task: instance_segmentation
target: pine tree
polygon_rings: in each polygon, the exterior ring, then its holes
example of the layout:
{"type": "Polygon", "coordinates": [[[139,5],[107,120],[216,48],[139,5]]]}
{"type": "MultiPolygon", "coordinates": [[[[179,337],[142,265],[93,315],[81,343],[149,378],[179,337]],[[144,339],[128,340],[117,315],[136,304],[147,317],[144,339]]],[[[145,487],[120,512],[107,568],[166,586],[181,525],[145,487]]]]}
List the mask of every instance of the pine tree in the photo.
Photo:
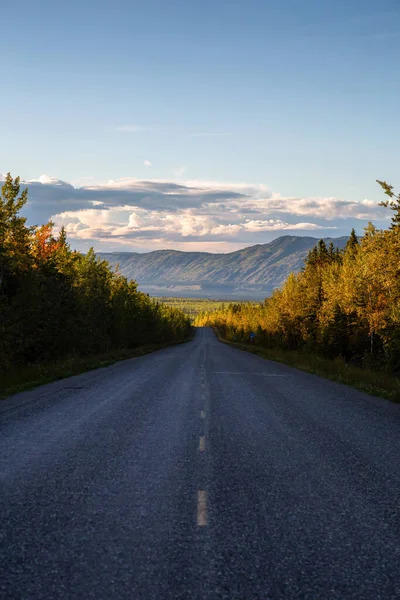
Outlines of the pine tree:
{"type": "Polygon", "coordinates": [[[306,258],[304,262],[305,264],[303,268],[302,269],[303,271],[308,268],[312,268],[316,266],[318,262],[318,250],[317,246],[315,246],[310,250],[309,250],[306,258]]]}
{"type": "Polygon", "coordinates": [[[391,199],[382,201],[378,204],[381,206],[390,208],[394,213],[391,220],[391,224],[390,228],[393,229],[400,226],[400,194],[395,194],[393,191],[393,186],[388,184],[384,181],[376,180],[377,182],[382,188],[384,193],[391,199]]]}
{"type": "Polygon", "coordinates": [[[329,254],[328,250],[326,247],[325,241],[321,238],[318,243],[318,252],[319,262],[325,263],[328,262],[329,254]]]}
{"type": "Polygon", "coordinates": [[[345,250],[346,251],[354,252],[359,245],[358,238],[357,236],[354,228],[352,228],[350,235],[346,243],[345,250]]]}
{"type": "Polygon", "coordinates": [[[66,231],[64,226],[62,226],[58,237],[58,245],[60,248],[64,248],[69,249],[69,246],[67,240],[67,236],[66,231]]]}
{"type": "Polygon", "coordinates": [[[138,292],[136,282],[129,282],[120,274],[113,272],[106,261],[99,260],[92,249],[85,255],[70,249],[64,227],[55,237],[52,223],[30,228],[26,226],[26,221],[19,213],[27,200],[27,189],[20,194],[19,177],[14,180],[9,173],[2,188],[0,200],[0,377],[11,365],[15,368],[29,363],[55,360],[73,355],[81,356],[121,348],[133,348],[141,344],[183,339],[189,334],[190,322],[180,310],[168,309],[155,303],[145,294],[138,292]]]}
{"type": "Polygon", "coordinates": [[[354,228],[352,228],[350,235],[343,250],[343,256],[347,256],[348,257],[352,260],[355,258],[359,249],[359,241],[354,228]]]}
{"type": "Polygon", "coordinates": [[[18,176],[14,181],[10,173],[8,173],[1,190],[0,201],[0,286],[6,271],[10,272],[25,271],[29,264],[29,248],[31,229],[26,226],[26,218],[19,216],[20,211],[26,203],[28,192],[26,188],[20,195],[20,180],[18,176]]]}

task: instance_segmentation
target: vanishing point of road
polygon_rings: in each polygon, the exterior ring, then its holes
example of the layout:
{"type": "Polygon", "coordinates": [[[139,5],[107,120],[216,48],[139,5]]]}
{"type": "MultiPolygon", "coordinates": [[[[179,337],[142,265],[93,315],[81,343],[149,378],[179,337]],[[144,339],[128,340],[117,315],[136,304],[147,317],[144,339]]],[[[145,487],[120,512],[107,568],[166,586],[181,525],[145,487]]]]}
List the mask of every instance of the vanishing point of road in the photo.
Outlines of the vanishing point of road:
{"type": "Polygon", "coordinates": [[[400,599],[400,406],[244,352],[218,342],[211,329],[199,329],[193,341],[47,385],[0,402],[0,599],[224,599],[228,600],[305,599],[400,599]]]}

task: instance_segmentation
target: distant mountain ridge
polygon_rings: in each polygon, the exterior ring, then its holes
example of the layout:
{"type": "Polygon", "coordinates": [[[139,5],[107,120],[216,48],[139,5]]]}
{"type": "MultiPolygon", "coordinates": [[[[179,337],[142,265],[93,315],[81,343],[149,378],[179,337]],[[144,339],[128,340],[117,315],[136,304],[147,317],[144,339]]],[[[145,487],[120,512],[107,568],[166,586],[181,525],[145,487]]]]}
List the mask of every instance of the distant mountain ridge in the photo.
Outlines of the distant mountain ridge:
{"type": "MultiPolygon", "coordinates": [[[[141,290],[155,296],[207,297],[222,298],[242,298],[260,299],[271,293],[274,288],[280,286],[291,272],[298,272],[304,264],[304,260],[309,250],[317,243],[319,238],[286,235],[278,238],[269,243],[256,245],[226,254],[217,254],[202,252],[185,252],[174,250],[159,250],[147,253],[124,252],[96,253],[100,257],[108,261],[113,268],[118,264],[122,274],[137,281],[141,290]]],[[[324,238],[327,245],[332,241],[335,247],[344,248],[348,237],[324,238]]]]}

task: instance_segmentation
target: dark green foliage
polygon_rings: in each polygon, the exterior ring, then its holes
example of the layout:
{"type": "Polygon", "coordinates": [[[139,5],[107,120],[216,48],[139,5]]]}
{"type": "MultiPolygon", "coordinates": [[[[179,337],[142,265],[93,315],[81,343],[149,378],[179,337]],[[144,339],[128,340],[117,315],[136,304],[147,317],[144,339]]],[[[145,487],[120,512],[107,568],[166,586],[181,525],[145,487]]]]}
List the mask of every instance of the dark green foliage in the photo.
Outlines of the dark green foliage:
{"type": "Polygon", "coordinates": [[[326,247],[326,245],[323,239],[320,239],[318,243],[318,256],[321,263],[327,263],[329,260],[329,253],[326,247]]]}
{"type": "Polygon", "coordinates": [[[19,179],[14,180],[8,173],[0,198],[0,375],[11,368],[58,360],[68,357],[81,357],[101,354],[120,349],[132,349],[144,345],[184,340],[189,334],[191,325],[188,318],[179,310],[158,304],[137,290],[137,285],[111,269],[107,262],[98,258],[92,249],[85,255],[71,250],[67,241],[66,230],[62,229],[58,237],[53,236],[53,223],[33,228],[26,227],[25,219],[19,216],[19,212],[27,200],[27,190],[20,194],[19,179]]]}
{"type": "Polygon", "coordinates": [[[354,228],[352,228],[351,232],[346,244],[345,248],[345,252],[347,252],[354,253],[358,247],[359,245],[358,238],[357,236],[354,228]]]}

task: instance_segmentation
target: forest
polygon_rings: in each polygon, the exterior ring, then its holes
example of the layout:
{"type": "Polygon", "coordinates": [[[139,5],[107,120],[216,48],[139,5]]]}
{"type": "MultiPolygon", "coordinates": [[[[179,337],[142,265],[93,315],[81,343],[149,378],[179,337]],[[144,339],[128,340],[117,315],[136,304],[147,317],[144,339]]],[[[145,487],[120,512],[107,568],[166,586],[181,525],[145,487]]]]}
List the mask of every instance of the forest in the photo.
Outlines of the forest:
{"type": "Polygon", "coordinates": [[[86,254],[71,250],[64,228],[55,235],[53,223],[30,227],[20,213],[28,199],[28,190],[20,190],[20,180],[8,174],[1,191],[0,202],[0,378],[10,369],[76,356],[82,357],[105,353],[118,349],[132,349],[143,345],[183,341],[190,335],[191,325],[186,315],[179,310],[154,301],[137,289],[137,285],[111,269],[106,261],[97,258],[93,248],[86,254]]]}
{"type": "Polygon", "coordinates": [[[393,211],[390,227],[386,230],[377,229],[371,222],[365,229],[363,235],[359,240],[353,228],[343,251],[328,245],[322,240],[309,252],[302,270],[297,274],[292,273],[281,288],[275,290],[264,302],[257,305],[232,303],[217,311],[200,313],[194,322],[199,326],[210,325],[216,327],[224,338],[231,341],[247,343],[251,340],[256,346],[273,349],[277,348],[315,354],[330,359],[341,358],[347,363],[366,369],[372,369],[399,375],[400,369],[400,194],[395,194],[391,185],[378,180],[387,198],[379,203],[393,211]]]}
{"type": "MultiPolygon", "coordinates": [[[[156,298],[163,304],[171,307],[178,308],[187,315],[194,321],[199,313],[209,313],[220,310],[224,311],[225,307],[232,301],[221,299],[197,298],[171,297],[164,296],[156,298]]],[[[243,304],[251,303],[252,305],[257,304],[257,302],[251,300],[249,301],[243,301],[243,304]]]]}

